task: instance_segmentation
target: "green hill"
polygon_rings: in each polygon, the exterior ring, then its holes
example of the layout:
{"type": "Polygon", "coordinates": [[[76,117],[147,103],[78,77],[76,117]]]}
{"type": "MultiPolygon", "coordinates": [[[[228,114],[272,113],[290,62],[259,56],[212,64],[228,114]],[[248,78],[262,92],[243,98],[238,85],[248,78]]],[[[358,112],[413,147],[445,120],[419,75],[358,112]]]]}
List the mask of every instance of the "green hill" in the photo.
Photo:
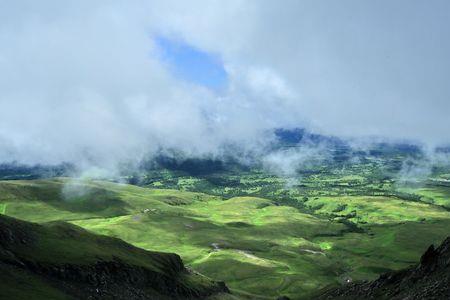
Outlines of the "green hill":
{"type": "Polygon", "coordinates": [[[188,267],[218,281],[224,281],[234,294],[252,299],[273,299],[281,295],[297,298],[309,299],[316,291],[329,286],[338,286],[348,277],[357,280],[375,279],[382,272],[404,268],[417,260],[429,244],[439,242],[447,235],[450,224],[450,212],[442,207],[429,203],[410,201],[388,196],[349,196],[311,197],[303,201],[305,209],[282,205],[270,199],[246,196],[227,199],[202,193],[165,189],[153,189],[111,182],[62,178],[45,180],[0,181],[0,213],[32,222],[66,221],[96,233],[119,238],[135,246],[146,250],[178,253],[188,267]]]}
{"type": "Polygon", "coordinates": [[[207,278],[185,268],[179,256],[175,254],[145,251],[115,238],[93,234],[77,226],[62,222],[53,222],[38,224],[22,221],[5,216],[0,216],[0,286],[0,299],[201,299],[219,293],[228,292],[224,284],[211,281],[207,278]]]}

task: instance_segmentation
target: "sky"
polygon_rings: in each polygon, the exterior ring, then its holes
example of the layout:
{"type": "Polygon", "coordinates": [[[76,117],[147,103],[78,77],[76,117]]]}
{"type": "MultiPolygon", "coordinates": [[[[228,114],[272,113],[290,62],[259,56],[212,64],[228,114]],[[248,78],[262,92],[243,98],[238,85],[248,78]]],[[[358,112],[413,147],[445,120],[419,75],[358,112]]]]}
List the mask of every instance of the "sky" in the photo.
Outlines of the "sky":
{"type": "Polygon", "coordinates": [[[176,149],[191,155],[219,155],[226,145],[237,145],[246,150],[260,149],[273,138],[273,128],[306,128],[312,131],[346,138],[365,137],[380,137],[392,140],[411,140],[431,145],[450,143],[450,83],[450,2],[444,0],[418,1],[395,0],[365,1],[358,0],[214,1],[54,1],[0,0],[0,162],[16,161],[29,164],[71,162],[88,165],[108,165],[127,160],[137,160],[161,149],[176,149]]]}
{"type": "Polygon", "coordinates": [[[207,87],[214,90],[219,90],[225,86],[227,81],[227,74],[222,63],[219,58],[214,55],[195,48],[192,46],[182,41],[171,40],[163,37],[155,37],[156,46],[160,48],[161,55],[160,58],[162,62],[166,63],[169,70],[178,78],[184,80],[207,87]]]}

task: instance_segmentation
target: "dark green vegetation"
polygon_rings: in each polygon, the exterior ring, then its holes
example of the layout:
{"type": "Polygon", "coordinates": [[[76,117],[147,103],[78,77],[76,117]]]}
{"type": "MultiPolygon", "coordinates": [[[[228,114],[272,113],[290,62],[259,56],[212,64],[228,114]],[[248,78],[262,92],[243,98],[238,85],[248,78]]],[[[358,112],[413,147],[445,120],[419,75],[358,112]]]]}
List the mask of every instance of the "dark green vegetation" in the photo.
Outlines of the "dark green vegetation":
{"type": "Polygon", "coordinates": [[[168,299],[202,299],[215,294],[226,293],[227,288],[185,268],[179,256],[175,254],[151,252],[137,248],[118,239],[90,233],[79,227],[58,221],[39,225],[0,215],[0,299],[168,299]]]}
{"type": "MultiPolygon", "coordinates": [[[[0,213],[35,222],[62,220],[67,221],[97,233],[120,238],[134,245],[148,250],[178,253],[189,267],[215,280],[225,281],[235,297],[247,297],[253,299],[272,299],[283,294],[292,298],[310,299],[323,288],[341,285],[348,280],[372,280],[384,272],[401,269],[415,263],[430,244],[440,243],[450,232],[450,170],[446,164],[432,165],[418,176],[414,168],[426,159],[415,147],[382,145],[363,151],[350,150],[341,144],[326,152],[325,157],[302,164],[293,173],[278,175],[265,169],[262,163],[253,163],[246,167],[232,160],[181,160],[162,158],[133,173],[108,181],[100,181],[63,178],[32,180],[13,180],[0,182],[0,213]],[[114,183],[119,180],[130,184],[114,183]]],[[[281,149],[292,149],[288,142],[281,149]]]]}

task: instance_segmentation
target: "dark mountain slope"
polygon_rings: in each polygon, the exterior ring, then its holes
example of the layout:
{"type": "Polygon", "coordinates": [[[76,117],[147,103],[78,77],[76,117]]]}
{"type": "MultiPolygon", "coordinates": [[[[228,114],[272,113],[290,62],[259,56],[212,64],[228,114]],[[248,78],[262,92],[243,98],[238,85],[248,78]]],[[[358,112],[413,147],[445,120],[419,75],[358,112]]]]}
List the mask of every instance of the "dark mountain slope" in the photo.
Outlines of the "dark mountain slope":
{"type": "Polygon", "coordinates": [[[53,222],[40,225],[0,215],[0,299],[202,299],[214,294],[229,291],[224,284],[211,281],[203,276],[187,270],[177,254],[149,252],[126,243],[119,239],[92,234],[76,226],[62,222],[53,222]]]}
{"type": "Polygon", "coordinates": [[[419,264],[404,270],[383,274],[376,281],[351,284],[341,288],[329,291],[322,295],[319,299],[406,299],[410,300],[417,299],[450,299],[450,237],[449,237],[436,249],[432,244],[422,256],[419,264]]]}

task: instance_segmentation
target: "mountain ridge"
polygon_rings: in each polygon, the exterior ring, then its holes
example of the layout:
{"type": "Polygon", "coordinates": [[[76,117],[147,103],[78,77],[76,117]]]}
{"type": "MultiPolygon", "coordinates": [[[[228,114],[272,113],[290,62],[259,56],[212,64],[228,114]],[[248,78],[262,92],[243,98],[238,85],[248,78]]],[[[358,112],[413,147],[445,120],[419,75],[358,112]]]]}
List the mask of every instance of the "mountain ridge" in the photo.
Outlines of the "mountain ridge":
{"type": "Polygon", "coordinates": [[[450,299],[450,235],[436,248],[432,244],[422,256],[418,264],[402,270],[385,273],[375,280],[366,282],[352,283],[340,288],[328,290],[318,297],[318,299],[384,299],[406,299],[410,300],[417,299],[450,299]]]}
{"type": "Polygon", "coordinates": [[[117,238],[93,234],[77,226],[59,221],[39,224],[23,221],[0,214],[0,266],[2,270],[0,284],[0,298],[11,299],[25,299],[30,296],[34,299],[201,299],[220,293],[228,293],[228,289],[223,282],[215,282],[193,271],[186,269],[179,255],[171,253],[151,252],[133,246],[117,238]]]}

